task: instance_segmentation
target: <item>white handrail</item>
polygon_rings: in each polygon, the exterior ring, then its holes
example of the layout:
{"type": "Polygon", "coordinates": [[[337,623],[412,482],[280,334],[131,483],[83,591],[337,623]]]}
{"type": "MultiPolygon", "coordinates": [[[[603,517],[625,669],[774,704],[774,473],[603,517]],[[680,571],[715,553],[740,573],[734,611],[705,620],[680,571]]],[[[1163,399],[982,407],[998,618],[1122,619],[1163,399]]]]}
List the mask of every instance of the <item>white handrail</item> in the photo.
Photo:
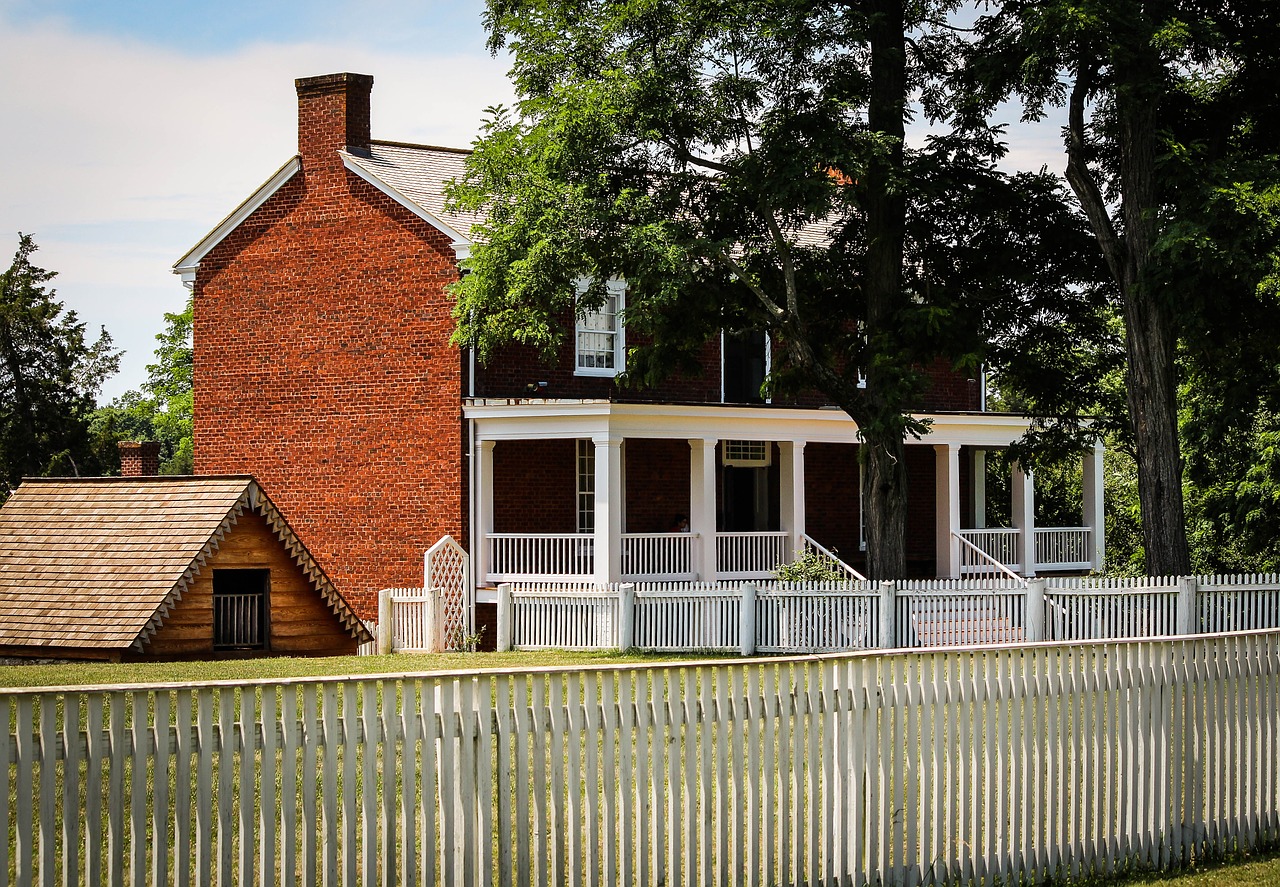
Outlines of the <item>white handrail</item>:
{"type": "Polygon", "coordinates": [[[1027,580],[1012,571],[1008,567],[979,548],[958,533],[952,532],[952,537],[960,542],[964,546],[978,556],[980,560],[988,563],[1008,578],[1012,579],[1025,588],[1028,584],[1027,580]]]}
{"type": "Polygon", "coordinates": [[[868,581],[866,577],[841,559],[834,553],[806,534],[801,534],[802,543],[806,549],[810,549],[831,563],[834,568],[859,581],[868,581]]]}

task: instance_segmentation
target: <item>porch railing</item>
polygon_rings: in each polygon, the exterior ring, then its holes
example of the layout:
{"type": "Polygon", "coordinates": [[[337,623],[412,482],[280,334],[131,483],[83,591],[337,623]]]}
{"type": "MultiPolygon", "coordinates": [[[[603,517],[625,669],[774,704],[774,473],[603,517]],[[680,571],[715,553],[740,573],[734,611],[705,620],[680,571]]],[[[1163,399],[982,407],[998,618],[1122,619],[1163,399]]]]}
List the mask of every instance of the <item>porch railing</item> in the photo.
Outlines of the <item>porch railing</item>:
{"type": "Polygon", "coordinates": [[[720,532],[716,534],[717,575],[722,579],[771,578],[777,565],[789,560],[788,543],[790,534],[785,531],[757,531],[753,532],[720,532]]]}
{"type": "Polygon", "coordinates": [[[801,539],[803,551],[807,553],[811,552],[825,564],[844,575],[847,579],[866,581],[866,577],[859,572],[853,567],[839,558],[837,554],[819,543],[807,534],[802,534],[801,539]]]}
{"type": "Polygon", "coordinates": [[[1069,527],[1067,528],[1036,528],[1035,533],[1035,549],[1037,570],[1045,568],[1089,570],[1094,567],[1090,548],[1091,530],[1087,527],[1069,527]]]}
{"type": "Polygon", "coordinates": [[[691,580],[695,578],[696,570],[693,554],[694,540],[700,538],[700,534],[682,532],[678,533],[628,533],[622,535],[622,576],[629,580],[691,580]]]}
{"type": "Polygon", "coordinates": [[[584,577],[592,575],[594,567],[593,539],[591,535],[574,533],[560,534],[523,534],[496,533],[488,535],[489,557],[488,581],[584,577]]]}
{"type": "Polygon", "coordinates": [[[960,563],[960,571],[962,576],[978,579],[1008,579],[1025,587],[1026,581],[1010,568],[971,542],[962,534],[952,533],[959,543],[960,563]]]}
{"type": "Polygon", "coordinates": [[[1022,569],[1019,542],[1022,533],[1016,529],[1001,528],[963,529],[957,534],[962,541],[960,555],[961,575],[992,575],[991,561],[997,562],[1009,571],[1016,573],[1022,569]]]}

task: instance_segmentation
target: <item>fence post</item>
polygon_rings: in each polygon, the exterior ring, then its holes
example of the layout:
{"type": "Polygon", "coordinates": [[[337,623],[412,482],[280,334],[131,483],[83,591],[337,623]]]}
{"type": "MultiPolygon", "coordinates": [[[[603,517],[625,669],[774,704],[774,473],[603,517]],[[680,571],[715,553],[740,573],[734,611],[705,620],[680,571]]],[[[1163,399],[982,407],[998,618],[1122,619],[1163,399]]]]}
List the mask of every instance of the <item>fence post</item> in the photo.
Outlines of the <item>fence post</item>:
{"type": "Polygon", "coordinates": [[[1025,614],[1026,640],[1032,642],[1045,640],[1045,612],[1044,599],[1046,587],[1046,580],[1042,578],[1034,578],[1029,580],[1025,593],[1025,614]]]}
{"type": "Polygon", "coordinates": [[[752,583],[744,583],[741,587],[740,626],[740,639],[741,655],[750,656],[755,654],[756,627],[755,623],[757,587],[752,583]]]}
{"type": "Polygon", "coordinates": [[[635,586],[631,583],[624,583],[619,587],[618,620],[618,646],[620,650],[625,651],[635,646],[634,636],[635,616],[635,586]]]}
{"type": "Polygon", "coordinates": [[[425,606],[427,623],[425,628],[427,648],[431,652],[437,653],[446,651],[444,600],[444,596],[437,588],[424,589],[426,600],[425,606]]]}
{"type": "Polygon", "coordinates": [[[879,582],[880,593],[879,610],[879,648],[884,649],[891,649],[896,647],[896,587],[894,582],[879,582]]]}
{"type": "Polygon", "coordinates": [[[1180,635],[1188,635],[1197,633],[1198,618],[1196,609],[1198,588],[1198,579],[1192,575],[1178,578],[1178,592],[1176,616],[1176,632],[1180,635]]]}
{"type": "Polygon", "coordinates": [[[506,652],[512,650],[513,633],[514,605],[512,593],[512,585],[508,583],[501,583],[498,587],[496,648],[498,652],[506,652]]]}
{"type": "Polygon", "coordinates": [[[376,650],[379,655],[386,655],[393,652],[394,644],[393,602],[391,596],[391,589],[385,588],[378,592],[378,629],[376,641],[376,650]]]}

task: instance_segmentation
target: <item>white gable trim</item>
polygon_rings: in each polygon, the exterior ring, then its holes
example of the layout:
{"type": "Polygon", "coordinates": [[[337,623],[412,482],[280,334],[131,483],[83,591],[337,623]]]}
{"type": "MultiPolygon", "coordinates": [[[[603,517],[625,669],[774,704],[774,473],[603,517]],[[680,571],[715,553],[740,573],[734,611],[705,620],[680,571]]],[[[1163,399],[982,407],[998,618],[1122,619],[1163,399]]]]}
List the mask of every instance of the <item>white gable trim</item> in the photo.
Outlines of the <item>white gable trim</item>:
{"type": "Polygon", "coordinates": [[[243,202],[173,266],[173,273],[181,275],[183,283],[189,287],[193,284],[200,261],[226,237],[272,196],[301,169],[301,158],[295,155],[243,202]]]}
{"type": "Polygon", "coordinates": [[[345,167],[450,238],[452,247],[459,261],[469,257],[472,242],[418,203],[379,177],[376,172],[365,167],[357,157],[345,151],[340,151],[345,167]]]}

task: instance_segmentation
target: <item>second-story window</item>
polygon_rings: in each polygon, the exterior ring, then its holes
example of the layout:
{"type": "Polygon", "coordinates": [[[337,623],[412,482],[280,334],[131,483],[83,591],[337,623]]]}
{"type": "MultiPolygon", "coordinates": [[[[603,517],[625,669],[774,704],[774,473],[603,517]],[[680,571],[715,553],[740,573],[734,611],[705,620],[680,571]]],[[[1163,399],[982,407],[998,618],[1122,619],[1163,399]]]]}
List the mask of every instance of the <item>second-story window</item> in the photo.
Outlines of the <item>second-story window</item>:
{"type": "Polygon", "coordinates": [[[609,281],[606,287],[607,293],[605,301],[598,309],[577,317],[575,333],[576,355],[575,374],[613,377],[622,371],[624,361],[622,315],[624,296],[624,284],[620,281],[609,281]]]}

